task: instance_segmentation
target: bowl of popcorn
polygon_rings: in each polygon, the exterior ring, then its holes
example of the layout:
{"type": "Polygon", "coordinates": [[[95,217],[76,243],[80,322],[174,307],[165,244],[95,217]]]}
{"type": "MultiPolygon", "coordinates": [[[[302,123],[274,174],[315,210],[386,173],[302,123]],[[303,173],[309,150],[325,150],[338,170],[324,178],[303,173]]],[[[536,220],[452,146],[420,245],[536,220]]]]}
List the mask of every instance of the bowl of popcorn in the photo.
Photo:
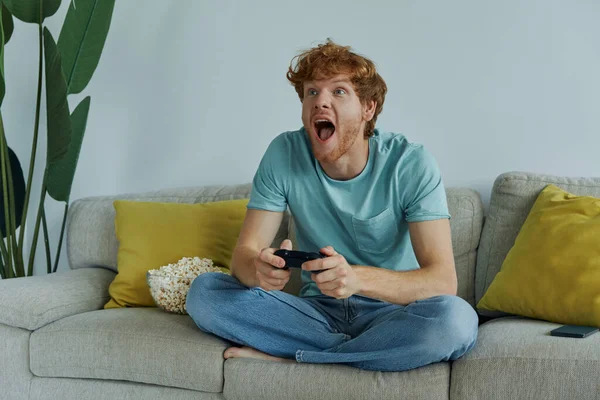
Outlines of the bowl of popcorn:
{"type": "Polygon", "coordinates": [[[193,280],[201,274],[208,272],[217,272],[230,274],[229,270],[222,267],[214,266],[211,259],[195,257],[185,257],[177,262],[147,271],[146,276],[151,295],[158,307],[168,312],[179,314],[187,314],[185,307],[187,293],[193,280]]]}

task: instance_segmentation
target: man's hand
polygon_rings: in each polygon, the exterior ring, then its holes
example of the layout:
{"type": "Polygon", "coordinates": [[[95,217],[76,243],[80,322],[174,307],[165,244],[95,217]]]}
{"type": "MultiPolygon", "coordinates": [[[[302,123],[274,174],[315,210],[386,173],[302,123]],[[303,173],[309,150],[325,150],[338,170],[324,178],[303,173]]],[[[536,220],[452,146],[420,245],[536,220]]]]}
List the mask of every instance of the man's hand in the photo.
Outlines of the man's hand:
{"type": "Polygon", "coordinates": [[[319,259],[306,262],[302,265],[302,270],[313,271],[324,270],[317,274],[311,274],[311,279],[315,282],[322,293],[329,296],[339,299],[347,298],[359,292],[361,288],[361,282],[352,266],[350,266],[344,257],[336,252],[332,246],[328,246],[321,249],[320,252],[328,256],[327,258],[319,259]]]}
{"type": "MultiPolygon", "coordinates": [[[[258,283],[258,286],[267,291],[274,290],[282,290],[289,281],[291,274],[291,269],[284,270],[285,262],[282,258],[274,255],[274,252],[278,249],[272,248],[263,248],[260,252],[257,258],[254,259],[254,263],[256,271],[256,279],[258,283]]],[[[292,250],[292,242],[288,239],[286,239],[281,243],[280,248],[283,249],[292,250]]]]}

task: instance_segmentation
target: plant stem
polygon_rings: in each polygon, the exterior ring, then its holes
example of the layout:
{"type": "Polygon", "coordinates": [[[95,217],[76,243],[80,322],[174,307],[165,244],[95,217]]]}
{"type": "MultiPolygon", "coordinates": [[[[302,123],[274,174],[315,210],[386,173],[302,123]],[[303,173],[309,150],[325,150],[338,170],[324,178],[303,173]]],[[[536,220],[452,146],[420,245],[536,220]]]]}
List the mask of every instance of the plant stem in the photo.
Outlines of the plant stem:
{"type": "Polygon", "coordinates": [[[8,273],[7,267],[8,265],[8,253],[6,247],[4,243],[4,238],[0,238],[0,250],[2,254],[2,259],[1,264],[2,262],[2,267],[0,270],[2,278],[5,279],[5,278],[8,273]]]}
{"type": "Polygon", "coordinates": [[[56,255],[54,267],[52,272],[56,272],[57,271],[58,263],[60,255],[62,245],[63,237],[66,225],[67,216],[69,205],[70,204],[66,203],[63,218],[60,236],[59,240],[58,249],[56,255]]]}
{"type": "Polygon", "coordinates": [[[0,127],[0,152],[1,166],[0,166],[2,177],[4,210],[5,222],[5,231],[7,242],[8,268],[9,272],[8,277],[11,277],[13,269],[12,241],[14,238],[12,228],[9,201],[10,195],[8,189],[8,179],[12,180],[12,176],[9,176],[7,172],[7,164],[10,164],[8,148],[4,132],[0,127]]]}
{"type": "MultiPolygon", "coordinates": [[[[5,276],[4,267],[4,263],[1,258],[0,261],[0,276],[2,279],[6,279],[5,276]]],[[[4,246],[4,242],[3,244],[4,239],[2,238],[0,241],[1,243],[2,241],[2,246],[4,246]]]]}
{"type": "Polygon", "coordinates": [[[51,273],[52,267],[50,250],[49,243],[48,231],[47,226],[47,222],[45,212],[45,205],[42,205],[42,224],[44,236],[44,240],[46,253],[47,269],[47,274],[51,273]]]}
{"type": "Polygon", "coordinates": [[[31,248],[28,269],[28,276],[32,276],[33,272],[34,261],[37,248],[37,244],[42,213],[46,192],[46,179],[47,173],[44,174],[40,198],[40,202],[38,208],[38,212],[35,225],[32,244],[31,248]]]}
{"type": "Polygon", "coordinates": [[[11,231],[12,237],[12,244],[13,258],[15,265],[15,272],[16,276],[24,276],[24,271],[22,257],[19,253],[16,239],[17,237],[16,233],[17,227],[15,207],[15,202],[14,183],[12,177],[12,167],[10,161],[8,147],[3,122],[2,114],[0,112],[0,131],[4,137],[5,149],[5,156],[7,161],[6,165],[8,180],[8,185],[10,217],[10,225],[13,230],[11,231]]]}
{"type": "MultiPolygon", "coordinates": [[[[30,163],[25,193],[25,199],[21,221],[21,227],[18,244],[19,254],[20,252],[22,258],[23,250],[24,235],[31,189],[33,175],[37,150],[38,137],[40,117],[41,98],[42,86],[42,74],[43,52],[43,34],[42,19],[40,16],[39,30],[39,55],[38,78],[37,98],[34,131],[30,163]]],[[[43,1],[40,1],[40,15],[42,14],[43,1]]],[[[31,261],[30,262],[30,269],[32,268],[31,261]]],[[[31,251],[35,254],[35,249],[31,251]]]]}

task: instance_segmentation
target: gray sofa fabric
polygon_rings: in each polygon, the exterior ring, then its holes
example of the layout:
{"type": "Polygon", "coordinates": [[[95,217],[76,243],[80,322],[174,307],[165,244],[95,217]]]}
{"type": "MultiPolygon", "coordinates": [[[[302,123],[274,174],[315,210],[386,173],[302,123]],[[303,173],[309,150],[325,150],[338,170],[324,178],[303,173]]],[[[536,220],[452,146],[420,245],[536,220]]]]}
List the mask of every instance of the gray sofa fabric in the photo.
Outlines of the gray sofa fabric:
{"type": "Polygon", "coordinates": [[[60,378],[40,378],[34,377],[31,383],[31,400],[149,400],[226,400],[222,393],[204,393],[193,390],[180,389],[125,381],[60,378]]]}
{"type": "Polygon", "coordinates": [[[200,331],[189,316],[169,314],[156,308],[123,308],[101,310],[74,315],[55,322],[33,332],[31,339],[31,371],[38,377],[63,377],[107,379],[119,379],[217,393],[223,390],[223,352],[229,345],[218,337],[200,331]]]}
{"type": "Polygon", "coordinates": [[[30,399],[29,394],[29,390],[30,382],[33,376],[30,370],[29,361],[29,340],[31,332],[27,330],[0,324],[0,399],[21,400],[30,399]]]}
{"type": "Polygon", "coordinates": [[[487,399],[491,400],[518,399],[572,399],[591,400],[600,398],[600,334],[593,335],[583,340],[550,336],[549,331],[561,325],[520,317],[504,317],[486,323],[480,326],[477,344],[472,351],[453,363],[451,379],[451,399],[487,399]]]}
{"type": "Polygon", "coordinates": [[[229,400],[246,400],[250,399],[273,400],[345,400],[352,399],[360,400],[383,399],[406,400],[448,400],[449,391],[450,367],[449,363],[440,363],[405,372],[382,372],[362,370],[347,366],[328,364],[279,364],[267,361],[244,359],[232,359],[225,363],[225,379],[224,395],[229,400]]]}
{"type": "MultiPolygon", "coordinates": [[[[512,247],[523,223],[524,223],[539,193],[549,184],[553,184],[573,194],[600,197],[600,178],[579,178],[559,177],[519,172],[501,174],[495,181],[492,190],[488,215],[481,236],[477,262],[476,291],[476,303],[481,299],[491,284],[494,278],[499,271],[506,256],[512,247]]],[[[498,313],[481,312],[486,315],[498,315],[498,313]]]]}
{"type": "Polygon", "coordinates": [[[0,323],[11,326],[34,330],[49,323],[68,316],[102,308],[109,298],[108,287],[116,275],[113,271],[101,268],[88,268],[90,269],[63,271],[52,274],[10,279],[3,282],[0,292],[0,323]]]}
{"type": "Polygon", "coordinates": [[[476,254],[483,225],[483,206],[480,195],[475,190],[456,188],[446,188],[448,205],[451,215],[451,229],[453,250],[458,281],[458,296],[464,299],[473,306],[475,298],[474,288],[476,259],[476,254]]]}

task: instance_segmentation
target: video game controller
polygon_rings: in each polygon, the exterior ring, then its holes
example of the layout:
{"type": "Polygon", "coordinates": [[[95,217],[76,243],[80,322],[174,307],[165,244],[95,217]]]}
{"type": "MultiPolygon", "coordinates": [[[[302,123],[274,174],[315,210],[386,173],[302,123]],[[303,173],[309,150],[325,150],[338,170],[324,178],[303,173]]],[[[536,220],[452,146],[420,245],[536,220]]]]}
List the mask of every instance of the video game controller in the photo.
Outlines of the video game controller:
{"type": "MultiPolygon", "coordinates": [[[[292,268],[296,268],[301,269],[302,263],[309,261],[322,258],[326,258],[327,256],[321,253],[311,252],[296,251],[292,250],[280,249],[274,252],[275,255],[284,259],[285,263],[284,269],[292,268]]],[[[324,270],[309,271],[315,273],[319,273],[324,270]]]]}

